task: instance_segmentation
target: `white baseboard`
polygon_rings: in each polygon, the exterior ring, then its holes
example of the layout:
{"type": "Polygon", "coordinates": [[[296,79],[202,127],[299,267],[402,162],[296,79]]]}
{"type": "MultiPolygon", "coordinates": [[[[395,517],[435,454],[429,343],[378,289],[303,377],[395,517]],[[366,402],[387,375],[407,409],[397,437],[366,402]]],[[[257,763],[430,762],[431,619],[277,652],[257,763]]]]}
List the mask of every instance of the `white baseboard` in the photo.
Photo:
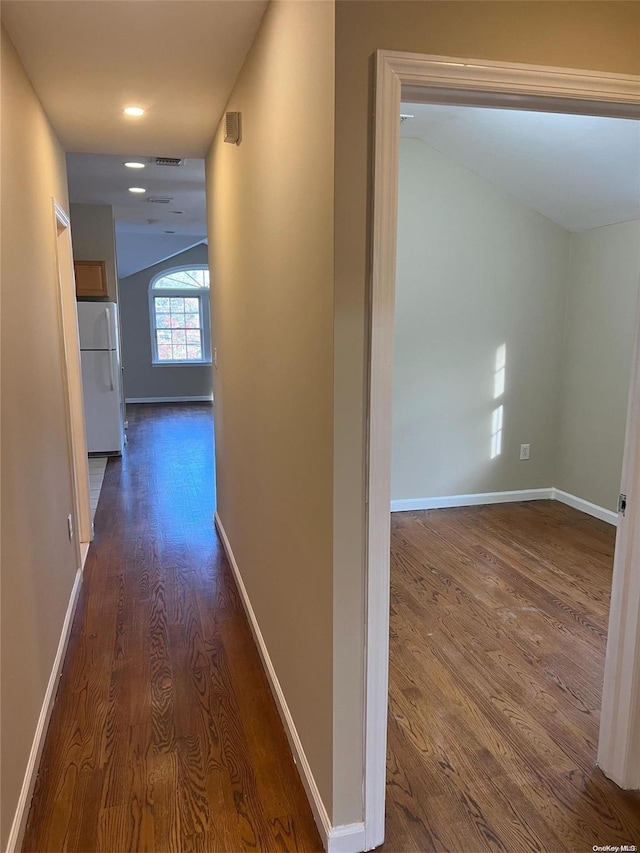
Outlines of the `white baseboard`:
{"type": "Polygon", "coordinates": [[[21,848],[42,752],[49,723],[55,700],[57,689],[70,634],[82,580],[82,570],[77,570],[62,628],[60,638],[36,728],[21,790],[6,849],[6,853],[15,853],[21,848]]]}
{"type": "Polygon", "coordinates": [[[277,676],[231,546],[217,511],[214,516],[214,521],[230,564],[275,701],[320,835],[327,853],[360,853],[365,850],[365,840],[364,823],[359,823],[333,827],[317,786],[283,691],[277,676]]]}
{"type": "Polygon", "coordinates": [[[332,828],[330,834],[328,844],[325,848],[328,853],[361,853],[367,849],[365,837],[365,827],[363,822],[351,824],[342,825],[332,828]]]}
{"type": "Polygon", "coordinates": [[[127,403],[171,403],[194,402],[212,402],[214,396],[210,394],[211,395],[193,396],[156,397],[127,397],[125,401],[127,403]]]}
{"type": "Polygon", "coordinates": [[[552,488],[544,488],[542,489],[534,489],[483,493],[400,500],[391,501],[391,512],[432,509],[454,507],[537,500],[552,498],[552,488]]]}
{"type": "Polygon", "coordinates": [[[446,496],[430,498],[422,498],[391,501],[391,512],[396,512],[494,504],[498,503],[528,501],[547,499],[558,500],[576,509],[606,522],[618,526],[618,517],[617,513],[597,505],[553,487],[546,488],[446,496]]]}
{"type": "Polygon", "coordinates": [[[552,498],[583,512],[615,526],[618,526],[618,513],[607,509],[565,492],[554,487],[552,498]]]}

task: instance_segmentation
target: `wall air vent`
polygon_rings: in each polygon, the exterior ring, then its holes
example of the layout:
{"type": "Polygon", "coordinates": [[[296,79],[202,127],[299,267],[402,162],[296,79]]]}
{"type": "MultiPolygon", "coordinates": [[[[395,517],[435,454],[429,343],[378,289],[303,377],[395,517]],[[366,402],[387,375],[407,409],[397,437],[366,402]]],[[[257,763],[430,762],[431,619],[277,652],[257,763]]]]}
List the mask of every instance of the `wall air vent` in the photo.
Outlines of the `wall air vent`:
{"type": "Polygon", "coordinates": [[[235,144],[240,144],[241,138],[241,112],[225,112],[225,125],[224,142],[235,144]]]}
{"type": "Polygon", "coordinates": [[[156,157],[155,160],[155,164],[158,166],[168,166],[175,167],[180,166],[184,163],[184,159],[180,158],[156,157]]]}
{"type": "Polygon", "coordinates": [[[149,197],[147,200],[148,203],[161,204],[170,204],[173,199],[166,197],[149,197]]]}

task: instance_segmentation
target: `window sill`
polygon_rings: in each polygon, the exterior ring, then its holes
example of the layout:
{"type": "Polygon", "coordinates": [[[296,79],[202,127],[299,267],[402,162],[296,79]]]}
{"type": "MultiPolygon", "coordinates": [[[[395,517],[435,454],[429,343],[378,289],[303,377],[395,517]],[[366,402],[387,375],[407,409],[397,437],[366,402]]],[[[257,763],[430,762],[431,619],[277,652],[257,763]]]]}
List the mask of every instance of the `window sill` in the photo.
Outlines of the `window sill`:
{"type": "Polygon", "coordinates": [[[195,361],[152,361],[152,367],[192,367],[211,366],[213,361],[209,360],[195,361]]]}

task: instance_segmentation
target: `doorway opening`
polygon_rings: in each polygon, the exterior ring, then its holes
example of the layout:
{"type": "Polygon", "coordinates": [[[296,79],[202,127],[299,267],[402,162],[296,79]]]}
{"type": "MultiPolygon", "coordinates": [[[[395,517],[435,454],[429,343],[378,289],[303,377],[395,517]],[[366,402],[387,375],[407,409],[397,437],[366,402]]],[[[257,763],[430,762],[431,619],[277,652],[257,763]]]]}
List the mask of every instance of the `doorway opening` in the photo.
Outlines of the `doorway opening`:
{"type": "MultiPolygon", "coordinates": [[[[384,815],[388,671],[389,543],[388,515],[391,497],[391,426],[393,371],[394,306],[396,283],[397,189],[399,154],[398,114],[409,114],[412,104],[460,105],[505,110],[522,109],[550,113],[638,118],[640,98],[635,78],[601,78],[593,74],[437,57],[423,57],[381,51],[378,55],[376,107],[370,371],[367,670],[365,821],[369,842],[380,844],[384,836],[384,815]]],[[[635,588],[631,573],[631,526],[629,514],[621,519],[616,553],[598,761],[605,773],[623,787],[632,788],[640,784],[633,757],[639,745],[632,726],[638,691],[635,666],[639,589],[635,588]],[[635,596],[635,623],[629,604],[629,595],[635,596]]],[[[486,414],[486,465],[497,467],[514,437],[507,429],[505,404],[515,353],[513,342],[498,334],[488,358],[493,409],[486,414]]],[[[634,351],[622,490],[626,495],[636,481],[635,426],[638,408],[633,393],[637,360],[637,345],[634,351]]],[[[449,496],[470,498],[471,487],[449,490],[449,496]]],[[[507,491],[495,485],[475,492],[507,491]]],[[[521,454],[531,450],[522,438],[521,454]]],[[[433,498],[444,494],[434,487],[433,498]]],[[[431,506],[461,505],[436,503],[431,506]]]]}

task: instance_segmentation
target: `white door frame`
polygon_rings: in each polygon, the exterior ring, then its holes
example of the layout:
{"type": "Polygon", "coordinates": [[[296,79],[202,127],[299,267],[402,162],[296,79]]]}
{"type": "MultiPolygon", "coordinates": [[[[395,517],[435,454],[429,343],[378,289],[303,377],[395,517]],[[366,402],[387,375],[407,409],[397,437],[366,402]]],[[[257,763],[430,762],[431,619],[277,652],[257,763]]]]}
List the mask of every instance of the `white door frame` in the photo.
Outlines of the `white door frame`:
{"type": "Polygon", "coordinates": [[[56,200],[52,198],[55,235],[56,274],[58,289],[58,318],[62,351],[63,380],[65,391],[65,401],[68,447],[71,465],[74,532],[78,568],[82,569],[88,548],[93,536],[93,524],[91,519],[90,490],[83,396],[81,363],[72,248],[69,216],[56,200]]]}
{"type": "MultiPolygon", "coordinates": [[[[367,488],[365,759],[364,798],[366,849],[371,849],[384,841],[389,642],[391,445],[393,352],[399,150],[399,119],[401,98],[417,101],[543,110],[549,112],[640,118],[640,77],[399,52],[377,51],[373,164],[374,175],[371,247],[367,488]]],[[[632,566],[640,567],[640,359],[637,351],[627,435],[624,479],[629,508],[619,527],[614,570],[598,762],[603,771],[623,787],[640,787],[640,733],[631,724],[640,709],[640,571],[633,578],[632,566]]]]}

